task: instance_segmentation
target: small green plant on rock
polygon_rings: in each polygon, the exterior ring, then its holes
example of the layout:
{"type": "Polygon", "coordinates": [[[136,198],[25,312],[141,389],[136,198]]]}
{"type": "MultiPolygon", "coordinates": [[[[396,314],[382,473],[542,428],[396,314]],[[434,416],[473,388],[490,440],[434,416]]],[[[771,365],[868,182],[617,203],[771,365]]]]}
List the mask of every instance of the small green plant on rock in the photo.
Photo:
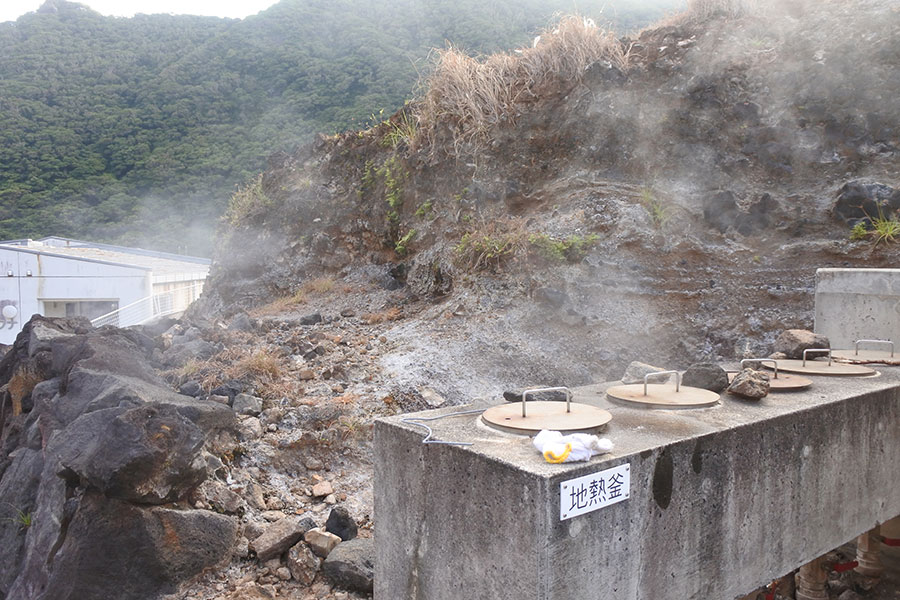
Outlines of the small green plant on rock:
{"type": "Polygon", "coordinates": [[[407,233],[398,240],[395,245],[395,252],[400,256],[405,256],[408,251],[408,246],[410,242],[414,239],[417,233],[416,229],[410,229],[407,233]]]}
{"type": "Polygon", "coordinates": [[[417,130],[417,124],[416,120],[407,110],[403,110],[400,114],[398,121],[396,122],[389,120],[385,122],[389,128],[389,130],[382,140],[382,145],[386,147],[396,148],[402,142],[412,146],[417,130]]]}
{"type": "Polygon", "coordinates": [[[669,213],[668,209],[665,205],[657,196],[652,187],[642,187],[640,194],[640,202],[650,216],[655,226],[660,229],[669,220],[669,213]]]}
{"type": "Polygon", "coordinates": [[[458,260],[463,264],[473,270],[479,270],[492,267],[496,268],[515,255],[522,245],[522,236],[517,233],[498,234],[493,232],[473,232],[464,234],[454,249],[458,260]]]}
{"type": "Polygon", "coordinates": [[[422,218],[426,217],[431,211],[433,206],[433,201],[429,200],[422,203],[417,209],[415,213],[416,216],[422,218]]]}
{"type": "Polygon", "coordinates": [[[866,226],[863,222],[857,222],[851,230],[850,235],[850,239],[853,241],[860,241],[868,238],[870,233],[866,226]]]}
{"type": "Polygon", "coordinates": [[[388,217],[390,221],[395,222],[399,221],[401,208],[403,203],[402,194],[402,184],[407,175],[402,166],[396,157],[391,157],[378,169],[375,172],[377,176],[383,179],[385,188],[385,199],[390,209],[388,213],[388,217]]]}
{"type": "Polygon", "coordinates": [[[264,193],[262,182],[263,176],[261,172],[254,180],[243,186],[239,186],[232,196],[223,218],[230,226],[238,226],[248,217],[255,213],[265,209],[271,205],[273,201],[264,193]]]}
{"type": "Polygon", "coordinates": [[[599,240],[599,236],[595,234],[581,235],[572,235],[562,239],[557,239],[543,233],[530,235],[528,239],[529,243],[538,254],[545,259],[557,262],[576,262],[582,259],[594,244],[599,240]]]}
{"type": "Polygon", "coordinates": [[[33,523],[33,516],[31,512],[27,512],[9,503],[6,503],[15,511],[15,515],[7,520],[16,525],[21,529],[28,529],[33,523]]]}
{"type": "Polygon", "coordinates": [[[850,235],[850,239],[854,241],[858,241],[866,239],[874,239],[873,250],[882,242],[896,242],[900,236],[900,222],[896,215],[885,216],[883,209],[879,206],[878,209],[878,216],[867,218],[871,226],[867,226],[865,221],[861,221],[855,224],[851,230],[850,235]]]}

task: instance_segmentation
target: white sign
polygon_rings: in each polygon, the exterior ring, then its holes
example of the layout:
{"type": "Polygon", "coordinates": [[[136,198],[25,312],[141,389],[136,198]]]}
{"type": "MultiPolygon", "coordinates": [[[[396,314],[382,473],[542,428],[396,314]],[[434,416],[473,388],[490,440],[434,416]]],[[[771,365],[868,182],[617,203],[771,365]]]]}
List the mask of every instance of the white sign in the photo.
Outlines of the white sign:
{"type": "Polygon", "coordinates": [[[628,499],[630,494],[630,464],[624,464],[616,467],[560,483],[560,520],[564,520],[596,510],[628,499]]]}

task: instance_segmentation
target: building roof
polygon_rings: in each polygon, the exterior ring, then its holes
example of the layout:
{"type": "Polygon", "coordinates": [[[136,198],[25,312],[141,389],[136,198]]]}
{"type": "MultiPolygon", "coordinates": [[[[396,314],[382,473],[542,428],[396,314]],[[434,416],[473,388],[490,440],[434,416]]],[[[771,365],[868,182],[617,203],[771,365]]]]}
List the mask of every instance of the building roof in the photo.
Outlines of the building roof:
{"type": "Polygon", "coordinates": [[[149,271],[156,275],[170,275],[182,273],[207,273],[211,261],[208,259],[113,245],[89,242],[64,238],[50,237],[39,240],[17,240],[1,241],[0,245],[9,249],[86,261],[107,263],[138,268],[149,271]]]}

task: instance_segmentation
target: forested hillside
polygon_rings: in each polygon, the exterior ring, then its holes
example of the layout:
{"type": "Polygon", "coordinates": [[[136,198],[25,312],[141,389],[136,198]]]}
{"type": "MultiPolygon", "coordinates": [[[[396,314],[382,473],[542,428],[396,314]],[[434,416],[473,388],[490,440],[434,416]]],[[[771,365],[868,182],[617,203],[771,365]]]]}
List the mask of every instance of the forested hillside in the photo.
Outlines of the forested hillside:
{"type": "MultiPolygon", "coordinates": [[[[489,3],[472,0],[285,0],[258,15],[239,20],[189,16],[139,15],[133,18],[105,17],[79,4],[49,0],[38,10],[0,27],[0,239],[56,235],[92,238],[200,254],[208,252],[212,228],[234,188],[264,168],[266,155],[307,142],[315,132],[331,133],[364,126],[394,111],[415,93],[416,81],[429,69],[429,50],[451,44],[479,53],[529,44],[534,33],[549,22],[555,12],[577,8],[566,0],[505,0],[489,3]]],[[[642,26],[681,5],[677,0],[622,2],[591,0],[578,3],[577,9],[624,32],[642,26]]]]}

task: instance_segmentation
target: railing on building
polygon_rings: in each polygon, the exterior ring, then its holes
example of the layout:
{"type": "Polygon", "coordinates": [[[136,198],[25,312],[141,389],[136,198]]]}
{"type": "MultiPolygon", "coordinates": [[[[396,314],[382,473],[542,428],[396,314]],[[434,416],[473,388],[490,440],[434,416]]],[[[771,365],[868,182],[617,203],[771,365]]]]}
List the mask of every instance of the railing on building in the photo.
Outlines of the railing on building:
{"type": "Polygon", "coordinates": [[[142,324],[157,318],[177,313],[182,312],[195,300],[199,297],[203,287],[203,281],[194,284],[148,296],[125,306],[96,318],[91,321],[92,325],[96,327],[107,325],[113,325],[117,327],[125,327],[142,324]]]}

